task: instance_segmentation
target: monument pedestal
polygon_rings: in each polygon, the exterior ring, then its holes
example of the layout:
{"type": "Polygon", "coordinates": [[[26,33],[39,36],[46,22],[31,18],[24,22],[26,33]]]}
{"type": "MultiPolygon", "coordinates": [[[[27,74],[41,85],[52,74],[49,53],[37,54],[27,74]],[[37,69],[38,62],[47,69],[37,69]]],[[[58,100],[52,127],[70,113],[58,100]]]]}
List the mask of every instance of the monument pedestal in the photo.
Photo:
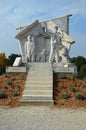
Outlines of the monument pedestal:
{"type": "Polygon", "coordinates": [[[54,63],[52,64],[53,68],[53,71],[56,73],[72,73],[76,72],[77,74],[77,68],[74,64],[70,63],[54,63]]]}
{"type": "Polygon", "coordinates": [[[21,67],[13,67],[7,66],[6,69],[6,73],[26,73],[27,72],[27,68],[25,66],[21,67]]]}

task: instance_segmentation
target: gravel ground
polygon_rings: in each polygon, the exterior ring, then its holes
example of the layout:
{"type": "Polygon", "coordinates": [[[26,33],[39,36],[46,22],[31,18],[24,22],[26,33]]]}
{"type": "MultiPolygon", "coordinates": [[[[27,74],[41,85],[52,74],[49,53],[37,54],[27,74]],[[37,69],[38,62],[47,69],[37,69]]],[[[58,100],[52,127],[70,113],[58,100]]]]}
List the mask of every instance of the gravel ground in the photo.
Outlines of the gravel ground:
{"type": "Polygon", "coordinates": [[[84,109],[60,109],[47,106],[23,106],[21,107],[14,108],[8,109],[4,108],[0,108],[0,130],[86,130],[86,110],[84,109]]]}

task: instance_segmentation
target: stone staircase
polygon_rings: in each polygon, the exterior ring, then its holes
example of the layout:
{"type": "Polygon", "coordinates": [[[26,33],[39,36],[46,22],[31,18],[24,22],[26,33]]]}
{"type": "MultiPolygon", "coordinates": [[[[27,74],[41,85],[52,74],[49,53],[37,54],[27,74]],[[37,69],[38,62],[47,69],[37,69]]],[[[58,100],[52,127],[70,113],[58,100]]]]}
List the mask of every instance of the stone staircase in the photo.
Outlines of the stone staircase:
{"type": "Polygon", "coordinates": [[[33,63],[29,63],[29,67],[27,81],[26,80],[25,90],[24,90],[21,102],[26,103],[33,104],[37,104],[41,105],[42,104],[46,105],[53,104],[53,74],[52,67],[50,63],[40,62],[41,63],[35,62],[33,63]]]}

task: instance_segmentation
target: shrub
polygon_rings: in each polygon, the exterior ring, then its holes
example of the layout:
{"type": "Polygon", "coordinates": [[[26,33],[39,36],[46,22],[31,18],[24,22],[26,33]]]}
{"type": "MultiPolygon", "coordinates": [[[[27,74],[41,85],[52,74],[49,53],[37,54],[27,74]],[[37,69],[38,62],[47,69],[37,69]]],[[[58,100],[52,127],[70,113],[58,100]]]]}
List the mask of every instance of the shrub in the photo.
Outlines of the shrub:
{"type": "Polygon", "coordinates": [[[19,96],[21,94],[17,91],[16,90],[13,94],[13,96],[19,96]]]}
{"type": "Polygon", "coordinates": [[[82,87],[86,88],[86,80],[83,81],[83,86],[82,87]]]}
{"type": "Polygon", "coordinates": [[[21,85],[18,85],[17,88],[20,89],[21,87],[21,85]]]}
{"type": "Polygon", "coordinates": [[[65,74],[63,73],[59,73],[58,76],[58,78],[62,78],[61,79],[65,78],[65,74]]]}
{"type": "Polygon", "coordinates": [[[85,85],[86,84],[86,80],[84,80],[85,85]]]}
{"type": "Polygon", "coordinates": [[[7,85],[12,85],[12,83],[9,79],[7,82],[7,85]]]}
{"type": "Polygon", "coordinates": [[[0,91],[0,99],[5,98],[5,93],[2,91],[0,91]]]}
{"type": "Polygon", "coordinates": [[[71,88],[76,87],[76,83],[72,83],[74,84],[71,84],[71,88]]]}
{"type": "Polygon", "coordinates": [[[78,93],[74,95],[76,96],[75,97],[80,100],[84,100],[85,98],[82,94],[78,93]]]}
{"type": "Polygon", "coordinates": [[[64,84],[61,84],[61,89],[64,89],[65,88],[64,84]]]}
{"type": "Polygon", "coordinates": [[[8,87],[6,86],[4,86],[4,89],[8,89],[8,87]]]}
{"type": "Polygon", "coordinates": [[[76,89],[73,87],[71,87],[71,91],[74,92],[76,92],[76,89]]]}
{"type": "Polygon", "coordinates": [[[73,78],[77,78],[78,76],[78,72],[77,74],[76,72],[72,74],[73,78]]]}
{"type": "Polygon", "coordinates": [[[20,75],[20,79],[23,80],[24,78],[24,74],[22,72],[20,75]]]}
{"type": "Polygon", "coordinates": [[[6,78],[9,76],[6,74],[5,77],[6,78]]]}
{"type": "Polygon", "coordinates": [[[69,94],[66,93],[61,95],[62,99],[66,99],[69,98],[69,94]]]}

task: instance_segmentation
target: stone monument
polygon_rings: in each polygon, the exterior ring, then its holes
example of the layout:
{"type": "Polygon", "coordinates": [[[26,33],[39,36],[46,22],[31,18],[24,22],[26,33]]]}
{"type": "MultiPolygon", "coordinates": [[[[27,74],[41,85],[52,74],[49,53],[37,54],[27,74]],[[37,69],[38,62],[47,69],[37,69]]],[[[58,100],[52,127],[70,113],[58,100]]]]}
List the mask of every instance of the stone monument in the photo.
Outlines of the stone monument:
{"type": "MultiPolygon", "coordinates": [[[[58,18],[48,20],[43,22],[39,22],[38,20],[35,21],[31,24],[23,27],[19,27],[18,29],[19,33],[16,35],[16,39],[18,39],[20,43],[21,57],[21,58],[15,60],[14,67],[17,66],[24,66],[27,68],[29,68],[27,78],[26,82],[25,87],[21,101],[21,102],[38,103],[49,104],[53,104],[53,71],[57,73],[73,73],[77,71],[76,66],[71,63],[70,62],[69,53],[71,46],[74,42],[74,41],[69,35],[69,17],[72,15],[66,15],[66,16],[58,18]]],[[[17,71],[21,71],[21,69],[19,70],[20,69],[16,67],[17,71]]],[[[14,69],[10,68],[10,72],[12,70],[14,69]]],[[[25,71],[24,69],[23,67],[23,71],[25,71]]]]}
{"type": "Polygon", "coordinates": [[[67,70],[68,71],[69,69],[73,71],[73,72],[77,71],[76,66],[70,63],[69,50],[70,52],[71,45],[75,42],[69,35],[69,17],[73,15],[67,15],[65,16],[53,19],[48,20],[43,22],[39,22],[38,20],[34,21],[31,25],[29,25],[22,27],[17,28],[17,30],[20,32],[16,35],[16,39],[18,39],[20,43],[20,46],[22,62],[24,65],[24,63],[26,64],[30,62],[51,62],[53,66],[53,70],[56,72],[58,72],[58,67],[62,72],[63,68],[64,68],[66,71],[66,67],[70,67],[67,70]],[[71,68],[72,66],[72,70],[71,68]],[[62,70],[61,69],[62,67],[62,70]]]}

